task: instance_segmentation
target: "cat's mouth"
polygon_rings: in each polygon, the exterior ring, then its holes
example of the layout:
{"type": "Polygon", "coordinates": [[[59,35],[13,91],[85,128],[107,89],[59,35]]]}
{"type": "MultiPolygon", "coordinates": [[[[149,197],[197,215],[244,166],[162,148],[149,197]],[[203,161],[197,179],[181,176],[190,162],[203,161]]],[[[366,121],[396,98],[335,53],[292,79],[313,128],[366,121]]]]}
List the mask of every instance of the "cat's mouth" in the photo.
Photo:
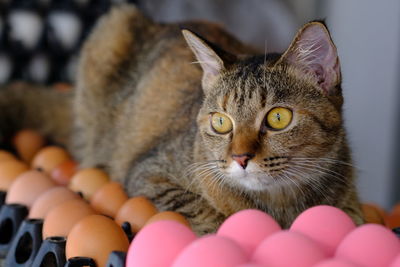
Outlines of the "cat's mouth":
{"type": "Polygon", "coordinates": [[[255,163],[249,162],[248,166],[244,169],[240,165],[233,161],[226,170],[226,172],[232,182],[239,186],[247,189],[253,191],[262,191],[266,189],[276,183],[276,177],[275,173],[278,173],[280,169],[283,169],[283,167],[277,167],[273,169],[273,172],[265,170],[259,166],[255,163]]]}

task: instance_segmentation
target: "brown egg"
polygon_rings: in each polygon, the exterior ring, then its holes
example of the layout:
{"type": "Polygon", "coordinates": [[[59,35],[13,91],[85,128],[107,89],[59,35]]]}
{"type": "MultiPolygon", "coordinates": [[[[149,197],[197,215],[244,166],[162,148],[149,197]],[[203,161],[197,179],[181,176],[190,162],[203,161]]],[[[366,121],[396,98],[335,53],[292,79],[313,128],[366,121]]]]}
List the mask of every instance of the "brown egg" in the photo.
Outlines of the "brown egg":
{"type": "Polygon", "coordinates": [[[19,131],[13,138],[13,143],[18,154],[23,161],[29,164],[30,164],[32,160],[35,155],[45,144],[45,140],[43,136],[36,131],[28,129],[27,129],[19,131]]]}
{"type": "Polygon", "coordinates": [[[60,83],[56,83],[51,86],[56,90],[60,92],[67,92],[71,91],[73,87],[72,85],[67,83],[59,82],[60,83]]]}
{"type": "Polygon", "coordinates": [[[128,239],[121,227],[120,227],[111,219],[101,215],[90,215],[79,221],[71,230],[67,238],[66,249],[66,259],[79,256],[88,257],[92,258],[96,262],[97,266],[106,266],[109,255],[112,251],[120,251],[127,252],[129,245],[128,239]]]}
{"type": "Polygon", "coordinates": [[[363,204],[362,205],[362,209],[365,221],[368,223],[373,223],[378,224],[385,225],[384,218],[381,214],[381,211],[377,209],[378,208],[374,205],[365,203],[363,204]]]}
{"type": "Polygon", "coordinates": [[[78,171],[71,179],[69,186],[70,189],[76,192],[81,192],[86,200],[89,200],[97,190],[105,184],[109,182],[109,175],[100,169],[94,168],[87,168],[78,171]]]}
{"type": "Polygon", "coordinates": [[[50,175],[53,169],[59,165],[63,162],[71,159],[70,156],[65,149],[62,148],[57,146],[50,146],[42,148],[38,153],[37,151],[37,153],[33,159],[32,164],[32,168],[42,170],[50,175]]]}
{"type": "Polygon", "coordinates": [[[44,219],[48,212],[57,206],[67,201],[75,199],[80,199],[80,196],[67,188],[60,186],[52,188],[47,191],[38,197],[32,206],[29,212],[29,218],[44,219]]]}
{"type": "Polygon", "coordinates": [[[150,224],[157,221],[168,220],[170,220],[175,221],[187,226],[187,227],[191,228],[190,224],[185,217],[180,214],[176,212],[170,211],[165,211],[156,214],[149,219],[146,223],[146,225],[150,224]]]}
{"type": "Polygon", "coordinates": [[[385,219],[385,225],[390,229],[391,229],[395,228],[400,227],[400,214],[398,213],[391,213],[386,215],[384,221],[385,219]]]}
{"type": "Polygon", "coordinates": [[[72,160],[67,160],[62,163],[53,169],[52,173],[51,171],[51,176],[55,182],[59,184],[64,186],[68,185],[72,177],[77,171],[78,167],[78,163],[76,161],[72,160]]]}
{"type": "Polygon", "coordinates": [[[35,170],[31,170],[23,173],[17,177],[10,187],[7,193],[6,199],[6,203],[11,204],[20,204],[25,205],[29,208],[33,205],[34,201],[43,193],[52,188],[56,186],[55,182],[51,178],[45,174],[41,172],[35,170]]]}
{"type": "Polygon", "coordinates": [[[130,222],[132,232],[135,233],[139,231],[146,223],[148,220],[158,212],[157,208],[147,198],[143,197],[135,197],[131,198],[124,203],[118,211],[117,216],[116,214],[115,220],[120,226],[125,222],[130,222]]]}
{"type": "Polygon", "coordinates": [[[53,236],[58,236],[67,237],[69,232],[75,224],[86,216],[95,214],[95,212],[88,203],[81,199],[72,199],[74,200],[69,200],[57,206],[47,213],[44,220],[43,229],[43,239],[53,236]]]}
{"type": "Polygon", "coordinates": [[[17,160],[17,158],[11,153],[5,150],[0,150],[0,162],[8,160],[17,160]]]}
{"type": "Polygon", "coordinates": [[[365,203],[363,204],[368,205],[374,208],[379,213],[381,217],[385,217],[386,213],[387,214],[385,210],[386,209],[384,209],[380,206],[374,203],[365,203]]]}
{"type": "Polygon", "coordinates": [[[128,197],[123,188],[122,185],[116,182],[111,182],[104,184],[101,188],[97,190],[91,198],[90,201],[91,206],[98,212],[105,215],[115,218],[116,215],[119,209],[128,199],[128,197]]]}
{"type": "Polygon", "coordinates": [[[0,190],[7,191],[13,182],[14,182],[15,178],[24,172],[28,171],[29,168],[27,164],[23,163],[22,161],[14,160],[5,160],[7,161],[0,162],[0,190]]]}
{"type": "Polygon", "coordinates": [[[400,214],[400,203],[397,203],[392,209],[392,213],[400,214]]]}

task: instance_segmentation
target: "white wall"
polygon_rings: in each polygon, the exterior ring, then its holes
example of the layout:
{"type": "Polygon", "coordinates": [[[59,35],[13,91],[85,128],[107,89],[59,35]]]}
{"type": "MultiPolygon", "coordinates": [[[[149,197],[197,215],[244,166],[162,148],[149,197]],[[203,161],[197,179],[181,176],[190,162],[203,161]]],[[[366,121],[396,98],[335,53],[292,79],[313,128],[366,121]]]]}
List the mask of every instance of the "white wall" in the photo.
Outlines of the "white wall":
{"type": "MultiPolygon", "coordinates": [[[[400,151],[393,149],[398,142],[397,129],[400,125],[400,120],[398,104],[400,97],[400,0],[385,0],[381,1],[371,0],[336,0],[334,1],[324,1],[322,13],[326,15],[328,25],[332,32],[333,38],[337,46],[342,66],[346,121],[353,152],[355,164],[359,169],[359,187],[363,201],[375,202],[388,208],[392,205],[391,200],[397,197],[390,194],[400,194],[400,189],[391,190],[396,184],[394,180],[396,176],[395,168],[400,162],[400,151]],[[396,161],[393,156],[398,156],[396,161]]],[[[400,179],[399,172],[396,179],[400,179]]]]}

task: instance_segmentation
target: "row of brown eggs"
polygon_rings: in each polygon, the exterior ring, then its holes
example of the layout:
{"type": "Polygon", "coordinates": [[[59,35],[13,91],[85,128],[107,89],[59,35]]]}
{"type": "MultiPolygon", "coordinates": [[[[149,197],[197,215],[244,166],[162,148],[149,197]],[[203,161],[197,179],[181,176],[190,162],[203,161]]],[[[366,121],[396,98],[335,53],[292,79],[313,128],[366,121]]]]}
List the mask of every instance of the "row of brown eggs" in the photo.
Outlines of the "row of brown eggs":
{"type": "Polygon", "coordinates": [[[43,219],[43,239],[55,236],[67,237],[66,252],[66,258],[81,256],[93,258],[99,266],[105,266],[106,262],[111,251],[127,251],[129,244],[128,238],[120,226],[128,221],[131,233],[136,233],[147,224],[160,220],[174,220],[182,223],[190,227],[189,223],[181,214],[169,211],[159,212],[152,202],[141,196],[129,198],[120,183],[110,181],[108,174],[98,168],[88,168],[80,169],[65,149],[57,146],[45,146],[45,140],[40,134],[31,130],[23,130],[16,134],[13,142],[19,158],[4,150],[0,151],[0,190],[7,191],[6,204],[22,204],[29,208],[29,219],[43,219]]]}

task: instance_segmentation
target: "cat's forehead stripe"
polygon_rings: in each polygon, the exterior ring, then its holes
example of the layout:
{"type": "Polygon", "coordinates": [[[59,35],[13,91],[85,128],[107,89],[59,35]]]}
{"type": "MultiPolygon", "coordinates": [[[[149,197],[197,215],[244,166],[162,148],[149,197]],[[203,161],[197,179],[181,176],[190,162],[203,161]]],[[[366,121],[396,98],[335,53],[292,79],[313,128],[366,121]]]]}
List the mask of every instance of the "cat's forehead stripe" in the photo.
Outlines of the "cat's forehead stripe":
{"type": "Polygon", "coordinates": [[[267,104],[271,104],[275,103],[277,99],[276,94],[279,93],[280,85],[274,84],[273,80],[274,78],[264,64],[259,64],[257,69],[255,68],[250,68],[254,71],[252,76],[249,76],[247,84],[243,89],[248,92],[252,95],[256,95],[253,102],[252,99],[248,98],[249,104],[256,105],[255,108],[259,108],[263,109],[267,104]]]}
{"type": "Polygon", "coordinates": [[[229,96],[228,94],[224,94],[223,98],[222,107],[223,111],[226,112],[227,110],[227,103],[228,105],[229,96]]]}
{"type": "Polygon", "coordinates": [[[310,93],[304,90],[303,85],[298,83],[293,83],[294,79],[292,79],[290,73],[287,68],[279,68],[271,67],[271,62],[266,61],[262,58],[253,58],[238,63],[235,69],[229,72],[224,76],[222,84],[217,93],[218,105],[226,112],[234,112],[246,117],[253,117],[258,112],[268,106],[273,106],[277,104],[282,105],[296,105],[299,101],[310,100],[310,93]]]}
{"type": "Polygon", "coordinates": [[[264,108],[266,105],[266,94],[262,92],[260,94],[260,102],[261,108],[264,108]]]}
{"type": "Polygon", "coordinates": [[[239,64],[237,72],[233,76],[234,84],[232,89],[234,90],[233,95],[234,100],[239,106],[243,106],[247,102],[251,102],[254,104],[253,98],[260,100],[260,104],[261,106],[265,105],[265,94],[268,92],[262,92],[262,87],[263,85],[259,83],[261,74],[264,72],[260,68],[259,62],[254,62],[248,63],[246,64],[239,64]],[[254,96],[257,94],[257,97],[254,96]]]}

